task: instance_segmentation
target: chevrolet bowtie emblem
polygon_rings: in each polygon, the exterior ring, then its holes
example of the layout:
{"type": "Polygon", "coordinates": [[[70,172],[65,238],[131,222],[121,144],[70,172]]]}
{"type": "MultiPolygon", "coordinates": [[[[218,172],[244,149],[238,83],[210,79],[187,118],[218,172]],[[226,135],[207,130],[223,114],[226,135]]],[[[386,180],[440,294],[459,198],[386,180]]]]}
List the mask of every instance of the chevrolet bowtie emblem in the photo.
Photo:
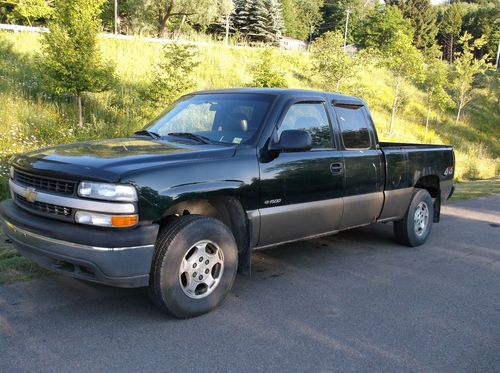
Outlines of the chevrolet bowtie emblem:
{"type": "Polygon", "coordinates": [[[22,195],[27,201],[32,203],[36,201],[37,193],[34,188],[30,187],[28,187],[23,193],[22,195]]]}

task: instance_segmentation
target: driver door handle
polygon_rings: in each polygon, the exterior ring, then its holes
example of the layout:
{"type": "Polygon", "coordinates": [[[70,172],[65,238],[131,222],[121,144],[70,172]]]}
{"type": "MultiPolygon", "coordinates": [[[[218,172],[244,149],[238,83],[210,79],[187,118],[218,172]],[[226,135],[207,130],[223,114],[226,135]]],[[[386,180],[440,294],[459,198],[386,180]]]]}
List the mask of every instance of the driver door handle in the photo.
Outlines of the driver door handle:
{"type": "Polygon", "coordinates": [[[343,164],[339,162],[335,163],[331,163],[330,166],[330,170],[331,174],[335,175],[339,175],[343,173],[343,164]]]}

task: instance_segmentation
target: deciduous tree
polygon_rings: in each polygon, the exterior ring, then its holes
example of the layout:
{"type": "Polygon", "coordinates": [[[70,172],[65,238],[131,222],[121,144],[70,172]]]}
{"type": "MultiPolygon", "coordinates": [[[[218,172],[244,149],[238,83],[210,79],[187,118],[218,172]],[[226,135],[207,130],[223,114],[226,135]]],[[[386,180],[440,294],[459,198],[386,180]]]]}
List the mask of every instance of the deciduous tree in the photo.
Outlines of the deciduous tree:
{"type": "Polygon", "coordinates": [[[315,72],[319,75],[324,89],[327,90],[339,90],[340,82],[352,74],[352,65],[353,61],[343,48],[343,35],[338,31],[334,32],[327,32],[313,42],[311,49],[313,64],[315,72]]]}
{"type": "Polygon", "coordinates": [[[388,68],[392,73],[394,77],[394,93],[389,132],[389,136],[392,132],[400,91],[400,86],[403,80],[421,79],[423,72],[423,59],[422,55],[416,47],[412,43],[412,37],[404,33],[397,33],[390,44],[386,44],[381,50],[382,54],[382,64],[388,68]]]}
{"type": "Polygon", "coordinates": [[[474,83],[478,75],[482,74],[492,66],[486,63],[488,56],[486,55],[478,59],[474,58],[474,51],[478,50],[484,45],[485,41],[483,38],[476,39],[472,42],[472,36],[466,32],[460,39],[458,43],[462,46],[462,51],[455,54],[453,87],[454,94],[454,98],[457,108],[456,123],[458,123],[461,115],[464,108],[473,98],[474,83]]]}

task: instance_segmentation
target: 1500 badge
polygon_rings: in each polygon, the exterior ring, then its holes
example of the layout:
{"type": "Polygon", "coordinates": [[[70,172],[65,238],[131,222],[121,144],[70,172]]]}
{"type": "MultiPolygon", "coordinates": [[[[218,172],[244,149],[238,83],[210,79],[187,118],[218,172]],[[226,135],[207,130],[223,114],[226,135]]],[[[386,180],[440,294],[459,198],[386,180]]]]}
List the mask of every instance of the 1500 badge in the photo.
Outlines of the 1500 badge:
{"type": "Polygon", "coordinates": [[[264,201],[264,205],[269,205],[280,204],[282,200],[280,197],[279,199],[275,199],[267,200],[264,201]]]}

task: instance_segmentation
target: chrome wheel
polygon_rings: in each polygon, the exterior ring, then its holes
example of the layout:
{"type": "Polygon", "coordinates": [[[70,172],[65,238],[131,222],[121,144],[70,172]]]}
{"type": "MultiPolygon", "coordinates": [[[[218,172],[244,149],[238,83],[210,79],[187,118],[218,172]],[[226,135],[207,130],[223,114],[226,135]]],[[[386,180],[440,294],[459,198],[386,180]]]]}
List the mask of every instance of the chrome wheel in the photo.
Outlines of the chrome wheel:
{"type": "Polygon", "coordinates": [[[195,299],[204,298],[214,291],[218,285],[222,276],[224,268],[224,256],[222,251],[215,243],[205,240],[197,243],[187,251],[181,263],[179,271],[179,282],[184,293],[189,297],[195,299]]]}
{"type": "Polygon", "coordinates": [[[422,201],[418,204],[414,214],[414,230],[416,235],[420,237],[426,232],[428,226],[429,220],[429,209],[427,203],[422,201]]]}

